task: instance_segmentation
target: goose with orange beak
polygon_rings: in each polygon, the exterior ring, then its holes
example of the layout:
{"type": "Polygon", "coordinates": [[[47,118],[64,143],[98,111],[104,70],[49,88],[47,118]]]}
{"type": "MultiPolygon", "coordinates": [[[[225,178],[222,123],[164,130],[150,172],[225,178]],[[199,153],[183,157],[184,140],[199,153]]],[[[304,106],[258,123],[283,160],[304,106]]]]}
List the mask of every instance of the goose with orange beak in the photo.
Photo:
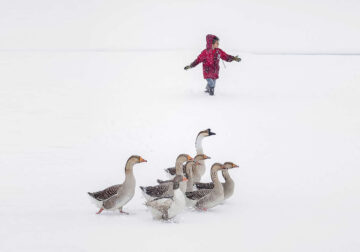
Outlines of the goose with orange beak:
{"type": "Polygon", "coordinates": [[[187,199],[193,204],[189,204],[187,205],[192,205],[196,208],[200,210],[206,210],[210,208],[212,208],[223,202],[224,198],[224,191],[223,187],[218,178],[218,171],[225,169],[227,169],[224,165],[219,163],[216,163],[212,165],[211,170],[211,178],[214,185],[213,189],[204,189],[196,191],[191,192],[187,192],[186,195],[187,199]]]}
{"type": "MultiPolygon", "coordinates": [[[[203,160],[210,159],[210,157],[204,154],[198,154],[194,157],[194,161],[197,162],[197,163],[193,170],[194,176],[193,174],[195,182],[196,181],[200,181],[201,175],[202,177],[201,173],[203,169],[204,164],[203,160]]],[[[176,173],[176,168],[174,167],[169,168],[165,169],[166,173],[168,173],[168,176],[171,178],[175,177],[176,173]]],[[[183,169],[184,173],[186,173],[186,169],[185,165],[183,165],[183,169]]],[[[160,181],[159,183],[161,183],[160,181]]]]}
{"type": "Polygon", "coordinates": [[[161,197],[155,199],[147,202],[145,204],[151,211],[152,215],[154,219],[159,219],[168,220],[174,217],[183,211],[186,205],[184,193],[180,189],[180,183],[188,180],[183,175],[176,175],[174,179],[172,180],[173,196],[161,197]]]}
{"type": "Polygon", "coordinates": [[[133,166],[139,163],[148,162],[140,156],[132,155],[127,161],[125,168],[125,181],[121,184],[114,185],[105,189],[101,191],[90,193],[92,192],[88,192],[89,195],[94,204],[101,209],[96,213],[99,214],[104,210],[119,210],[120,213],[129,214],[123,211],[123,206],[127,204],[133,197],[135,192],[136,181],[133,172],[133,166]]]}
{"type": "MultiPolygon", "coordinates": [[[[224,165],[226,169],[223,169],[222,171],[222,175],[225,181],[222,185],[224,190],[224,198],[225,200],[229,198],[233,195],[234,192],[235,184],[232,178],[231,178],[228,170],[233,168],[237,168],[240,167],[232,162],[225,162],[224,165]]],[[[197,188],[198,189],[212,189],[214,188],[214,184],[213,182],[207,183],[202,183],[198,182],[200,183],[195,183],[195,185],[197,188]]]]}

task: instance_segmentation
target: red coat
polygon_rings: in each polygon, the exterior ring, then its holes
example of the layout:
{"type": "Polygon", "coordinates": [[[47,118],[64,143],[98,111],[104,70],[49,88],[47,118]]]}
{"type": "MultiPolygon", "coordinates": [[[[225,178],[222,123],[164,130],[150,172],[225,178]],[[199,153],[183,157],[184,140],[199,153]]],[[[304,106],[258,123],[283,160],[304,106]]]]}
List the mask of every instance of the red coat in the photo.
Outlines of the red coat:
{"type": "Polygon", "coordinates": [[[215,36],[210,34],[206,36],[207,46],[206,44],[206,49],[204,49],[194,62],[190,64],[191,67],[195,67],[197,65],[202,62],[203,64],[203,75],[205,79],[209,78],[214,79],[218,79],[219,70],[220,68],[219,64],[220,58],[224,60],[229,62],[233,61],[233,56],[227,54],[219,48],[213,49],[212,48],[212,43],[213,39],[215,36]]]}

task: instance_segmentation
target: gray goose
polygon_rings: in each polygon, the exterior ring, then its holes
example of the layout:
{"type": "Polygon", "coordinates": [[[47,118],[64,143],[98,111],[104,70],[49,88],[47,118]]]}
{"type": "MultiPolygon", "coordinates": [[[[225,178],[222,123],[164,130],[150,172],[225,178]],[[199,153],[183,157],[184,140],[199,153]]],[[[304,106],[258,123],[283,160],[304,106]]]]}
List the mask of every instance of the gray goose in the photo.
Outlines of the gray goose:
{"type": "MultiPolygon", "coordinates": [[[[139,186],[142,191],[143,195],[147,201],[152,200],[159,197],[169,196],[173,196],[173,191],[172,182],[168,182],[170,183],[164,183],[154,186],[146,186],[148,187],[139,186]]],[[[181,154],[177,157],[175,166],[176,168],[176,174],[179,175],[183,175],[183,171],[182,164],[187,161],[194,160],[189,155],[185,154],[181,154]]],[[[186,190],[186,184],[187,183],[184,182],[180,183],[180,190],[183,192],[187,191],[186,190]]]]}
{"type": "MultiPolygon", "coordinates": [[[[203,160],[210,159],[210,157],[204,154],[198,154],[194,157],[194,161],[197,162],[198,162],[194,168],[193,171],[193,173],[199,174],[202,167],[203,160]]],[[[170,177],[176,175],[176,171],[175,167],[171,167],[171,168],[164,169],[168,174],[170,177]]],[[[183,167],[183,173],[186,173],[186,169],[184,164],[183,167]]],[[[164,181],[160,180],[156,180],[159,182],[157,183],[161,183],[164,181]]]]}
{"type": "MultiPolygon", "coordinates": [[[[213,132],[212,133],[211,129],[207,129],[199,132],[196,138],[195,145],[197,155],[200,154],[204,154],[202,144],[203,139],[210,136],[215,135],[217,134],[213,132]]],[[[198,169],[194,175],[194,182],[200,182],[201,178],[204,174],[206,170],[205,162],[202,160],[201,159],[199,168],[198,169]]],[[[171,177],[175,175],[175,170],[173,166],[172,168],[168,168],[164,170],[169,174],[170,178],[171,177]]]]}
{"type": "Polygon", "coordinates": [[[193,204],[197,209],[206,210],[215,206],[221,203],[224,199],[224,192],[223,187],[219,181],[217,172],[220,170],[225,169],[225,166],[219,163],[216,163],[212,165],[211,170],[211,178],[214,184],[214,188],[212,189],[202,189],[197,191],[189,192],[185,194],[188,199],[194,202],[193,203],[193,204]]]}
{"type": "MultiPolygon", "coordinates": [[[[239,167],[239,166],[231,162],[225,162],[224,165],[226,169],[222,170],[222,175],[225,181],[225,183],[222,183],[222,184],[224,191],[224,199],[228,199],[229,198],[233,195],[235,184],[232,178],[230,177],[228,169],[235,168],[239,167]]],[[[198,182],[200,183],[195,183],[195,185],[197,188],[198,189],[213,189],[214,187],[214,183],[210,182],[211,183],[202,183],[198,182]]]]}
{"type": "Polygon", "coordinates": [[[180,189],[180,182],[188,180],[181,175],[176,175],[171,184],[172,184],[173,196],[168,196],[156,198],[153,200],[145,202],[145,205],[150,208],[152,214],[154,219],[161,219],[168,220],[174,217],[185,209],[185,197],[183,193],[180,189]]]}
{"type": "Polygon", "coordinates": [[[105,189],[101,191],[90,193],[92,192],[88,192],[88,193],[92,200],[94,204],[101,209],[96,213],[99,214],[104,210],[114,210],[118,209],[122,213],[128,214],[122,210],[124,205],[130,201],[133,197],[135,192],[135,188],[136,182],[133,172],[133,166],[138,163],[147,162],[146,160],[139,156],[133,154],[127,161],[125,168],[125,180],[123,184],[114,185],[105,189]]]}

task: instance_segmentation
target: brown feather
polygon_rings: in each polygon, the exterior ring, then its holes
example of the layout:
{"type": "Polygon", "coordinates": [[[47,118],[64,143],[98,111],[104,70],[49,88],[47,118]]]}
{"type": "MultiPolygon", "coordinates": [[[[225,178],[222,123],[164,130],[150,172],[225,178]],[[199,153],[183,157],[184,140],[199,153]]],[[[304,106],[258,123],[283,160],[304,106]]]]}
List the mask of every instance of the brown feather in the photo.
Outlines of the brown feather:
{"type": "Polygon", "coordinates": [[[106,200],[115,195],[118,191],[118,189],[123,185],[119,184],[118,185],[114,185],[105,189],[104,190],[92,193],[90,193],[88,194],[97,200],[102,201],[106,200]]]}

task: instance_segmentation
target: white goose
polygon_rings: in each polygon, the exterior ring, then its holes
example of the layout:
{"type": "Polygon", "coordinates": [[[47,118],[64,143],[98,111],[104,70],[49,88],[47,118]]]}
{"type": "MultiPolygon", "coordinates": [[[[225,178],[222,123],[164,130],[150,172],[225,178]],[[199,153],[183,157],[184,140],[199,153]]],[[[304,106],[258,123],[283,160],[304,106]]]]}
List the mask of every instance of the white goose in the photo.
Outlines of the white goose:
{"type": "Polygon", "coordinates": [[[161,197],[155,199],[147,202],[145,204],[151,211],[152,215],[154,219],[159,219],[168,220],[174,217],[185,209],[185,198],[184,194],[180,189],[179,183],[182,181],[186,181],[187,179],[181,175],[176,175],[172,182],[173,196],[161,197]]]}
{"type": "MultiPolygon", "coordinates": [[[[196,150],[197,154],[204,154],[203,148],[202,146],[202,142],[204,138],[214,135],[216,135],[216,133],[212,132],[211,129],[207,129],[199,132],[196,138],[195,145],[196,150]]],[[[193,177],[194,183],[199,182],[201,181],[201,177],[205,174],[206,170],[206,168],[204,160],[199,160],[200,166],[198,166],[196,172],[194,171],[193,177]]]]}

